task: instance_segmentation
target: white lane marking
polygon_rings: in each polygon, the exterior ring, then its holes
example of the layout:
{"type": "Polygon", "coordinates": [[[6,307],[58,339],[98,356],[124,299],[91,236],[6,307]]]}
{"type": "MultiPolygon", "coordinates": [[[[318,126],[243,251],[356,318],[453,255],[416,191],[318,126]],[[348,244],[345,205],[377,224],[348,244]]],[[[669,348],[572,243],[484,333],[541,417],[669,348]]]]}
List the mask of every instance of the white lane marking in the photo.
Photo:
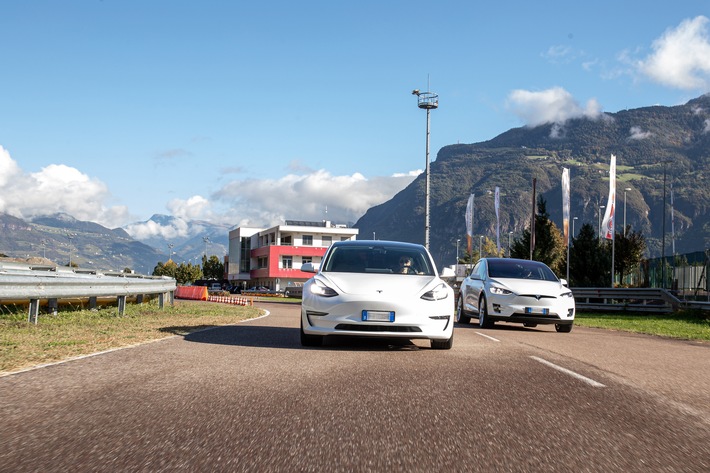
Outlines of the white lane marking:
{"type": "Polygon", "coordinates": [[[575,372],[562,367],[543,359],[535,356],[529,356],[533,359],[552,368],[569,375],[586,383],[593,387],[601,388],[606,387],[605,385],[596,381],[579,374],[575,372]]]}
{"type": "Polygon", "coordinates": [[[497,339],[488,335],[484,334],[480,332],[474,332],[478,335],[486,338],[496,342],[500,342],[501,341],[497,339]]]}

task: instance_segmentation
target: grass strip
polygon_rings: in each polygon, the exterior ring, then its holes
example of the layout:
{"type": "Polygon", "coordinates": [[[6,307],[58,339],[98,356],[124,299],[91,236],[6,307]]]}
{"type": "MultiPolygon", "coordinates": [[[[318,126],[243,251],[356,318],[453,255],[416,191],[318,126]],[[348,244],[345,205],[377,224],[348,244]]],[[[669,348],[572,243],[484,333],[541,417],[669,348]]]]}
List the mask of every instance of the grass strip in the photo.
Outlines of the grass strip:
{"type": "Polygon", "coordinates": [[[261,315],[259,308],[215,303],[176,301],[174,305],[159,309],[156,302],[126,306],[125,316],[118,316],[116,307],[105,307],[95,310],[60,311],[57,316],[41,314],[37,325],[27,323],[27,313],[4,314],[0,316],[0,373],[18,370],[24,368],[129,345],[176,335],[184,335],[205,328],[232,324],[261,315]]]}
{"type": "Polygon", "coordinates": [[[576,313],[574,325],[647,334],[665,337],[692,340],[710,340],[710,313],[706,311],[684,311],[673,314],[640,314],[636,315],[604,313],[576,313]]]}

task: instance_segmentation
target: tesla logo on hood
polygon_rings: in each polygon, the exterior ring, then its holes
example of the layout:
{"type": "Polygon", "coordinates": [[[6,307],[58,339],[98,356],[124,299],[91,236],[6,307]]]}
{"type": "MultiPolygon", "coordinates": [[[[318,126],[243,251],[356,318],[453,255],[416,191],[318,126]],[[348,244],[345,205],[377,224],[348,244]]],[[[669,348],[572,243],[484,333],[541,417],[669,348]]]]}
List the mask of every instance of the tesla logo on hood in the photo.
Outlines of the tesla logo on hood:
{"type": "Polygon", "coordinates": [[[375,291],[378,293],[382,293],[384,291],[380,289],[379,289],[375,291]]]}
{"type": "Polygon", "coordinates": [[[536,295],[534,296],[538,301],[540,300],[542,296],[540,295],[536,295]]]}

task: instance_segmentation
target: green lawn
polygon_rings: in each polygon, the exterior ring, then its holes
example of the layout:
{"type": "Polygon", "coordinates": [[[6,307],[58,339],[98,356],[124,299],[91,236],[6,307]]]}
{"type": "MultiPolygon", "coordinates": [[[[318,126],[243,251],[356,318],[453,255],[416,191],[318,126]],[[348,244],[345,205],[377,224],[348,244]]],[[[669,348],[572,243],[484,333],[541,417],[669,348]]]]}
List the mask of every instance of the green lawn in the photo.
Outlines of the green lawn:
{"type": "Polygon", "coordinates": [[[576,313],[575,324],[579,326],[591,327],[632,332],[675,338],[693,340],[710,340],[710,311],[696,311],[694,312],[682,312],[675,314],[652,315],[646,314],[630,315],[626,314],[576,313]]]}

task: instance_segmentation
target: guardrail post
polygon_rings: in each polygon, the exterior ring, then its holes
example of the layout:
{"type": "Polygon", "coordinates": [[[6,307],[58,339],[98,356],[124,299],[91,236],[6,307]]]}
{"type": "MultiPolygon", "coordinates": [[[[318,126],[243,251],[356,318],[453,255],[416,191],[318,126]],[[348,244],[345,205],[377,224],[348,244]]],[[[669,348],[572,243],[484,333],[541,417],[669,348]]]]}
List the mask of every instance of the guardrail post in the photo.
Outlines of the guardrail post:
{"type": "Polygon", "coordinates": [[[97,297],[93,296],[92,296],[90,297],[89,298],[89,309],[96,309],[97,305],[97,297]]]}
{"type": "Polygon", "coordinates": [[[166,294],[167,293],[160,293],[158,296],[158,301],[159,309],[163,309],[164,307],[164,301],[166,294]]]}
{"type": "Polygon", "coordinates": [[[118,313],[120,316],[124,315],[125,311],[126,301],[126,297],[127,296],[123,295],[122,296],[118,296],[117,300],[118,306],[118,313]]]}
{"type": "Polygon", "coordinates": [[[47,303],[47,307],[48,311],[52,313],[53,316],[56,316],[58,311],[58,299],[56,298],[50,298],[47,303]]]}
{"type": "Polygon", "coordinates": [[[29,309],[28,322],[36,325],[38,321],[39,307],[39,299],[30,299],[29,309]]]}
{"type": "Polygon", "coordinates": [[[170,291],[169,294],[169,302],[171,307],[174,306],[174,297],[175,291],[170,291]]]}

